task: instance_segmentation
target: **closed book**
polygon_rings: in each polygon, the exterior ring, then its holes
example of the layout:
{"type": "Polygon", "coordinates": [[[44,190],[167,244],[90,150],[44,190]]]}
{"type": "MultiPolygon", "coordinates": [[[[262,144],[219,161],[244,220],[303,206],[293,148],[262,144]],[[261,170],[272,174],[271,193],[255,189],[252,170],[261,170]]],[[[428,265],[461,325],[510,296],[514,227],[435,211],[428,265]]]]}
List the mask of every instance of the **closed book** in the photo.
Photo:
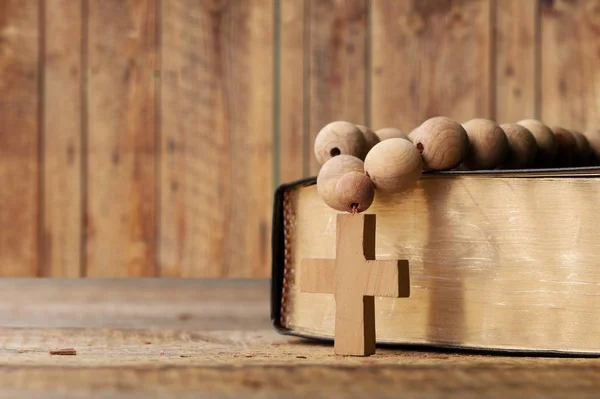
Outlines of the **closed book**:
{"type": "MultiPolygon", "coordinates": [[[[600,167],[569,169],[471,172],[461,171],[425,173],[412,191],[396,195],[377,195],[368,212],[377,215],[376,259],[405,259],[409,261],[410,298],[375,298],[376,339],[378,343],[418,345],[504,351],[600,355],[600,167]]],[[[282,333],[321,339],[333,339],[336,300],[333,295],[300,292],[297,282],[302,258],[335,258],[336,211],[328,207],[317,194],[315,178],[281,185],[275,195],[273,232],[272,319],[275,326],[282,333]]]]}

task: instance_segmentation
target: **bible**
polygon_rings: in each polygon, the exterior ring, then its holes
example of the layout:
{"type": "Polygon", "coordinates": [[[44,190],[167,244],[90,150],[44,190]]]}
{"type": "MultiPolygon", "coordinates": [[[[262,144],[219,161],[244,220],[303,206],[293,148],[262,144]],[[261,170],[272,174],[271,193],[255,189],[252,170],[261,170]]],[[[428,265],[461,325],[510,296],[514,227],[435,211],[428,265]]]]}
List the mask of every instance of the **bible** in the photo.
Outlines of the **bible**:
{"type": "MultiPolygon", "coordinates": [[[[376,339],[378,344],[397,344],[496,351],[533,352],[553,354],[600,355],[600,167],[506,171],[457,171],[424,173],[414,190],[399,195],[377,196],[368,212],[377,216],[376,253],[377,260],[406,259],[410,264],[410,298],[375,298],[376,339]]],[[[298,285],[302,258],[335,258],[336,211],[328,207],[318,195],[314,177],[280,186],[275,194],[272,245],[273,252],[271,317],[275,328],[282,333],[304,337],[332,340],[334,331],[335,301],[333,295],[300,292],[298,285]]]]}

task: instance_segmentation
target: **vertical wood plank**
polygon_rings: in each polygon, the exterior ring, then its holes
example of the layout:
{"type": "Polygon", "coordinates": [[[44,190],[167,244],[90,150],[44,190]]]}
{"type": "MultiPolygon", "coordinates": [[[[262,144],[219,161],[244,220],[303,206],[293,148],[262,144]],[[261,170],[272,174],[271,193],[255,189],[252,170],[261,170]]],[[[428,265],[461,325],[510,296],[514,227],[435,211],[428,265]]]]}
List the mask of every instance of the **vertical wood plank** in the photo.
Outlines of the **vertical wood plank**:
{"type": "MultiPolygon", "coordinates": [[[[214,159],[218,135],[211,135],[211,129],[206,119],[214,116],[209,110],[214,103],[214,84],[209,73],[212,30],[209,16],[200,2],[189,0],[161,1],[161,58],[162,62],[161,79],[161,148],[160,203],[159,270],[162,277],[190,276],[195,268],[205,270],[213,265],[208,258],[212,226],[208,225],[213,214],[219,210],[216,190],[217,180],[209,181],[206,177],[214,159]],[[208,203],[215,204],[210,208],[205,208],[208,203]]],[[[219,265],[215,264],[213,273],[218,275],[219,265]]],[[[214,163],[213,168],[219,167],[214,163]]]]}
{"type": "Polygon", "coordinates": [[[596,128],[600,125],[600,107],[597,99],[599,95],[600,69],[599,57],[600,51],[600,4],[594,0],[542,1],[541,40],[541,68],[542,76],[541,107],[542,119],[546,124],[581,130],[596,128]]]}
{"type": "Polygon", "coordinates": [[[244,70],[250,70],[251,83],[247,90],[248,114],[245,118],[247,122],[239,125],[236,131],[247,140],[247,148],[250,152],[245,178],[249,177],[245,190],[234,205],[239,213],[235,225],[244,227],[244,253],[243,263],[232,263],[226,267],[224,275],[231,276],[269,277],[271,273],[271,232],[273,189],[274,185],[273,178],[273,61],[274,30],[273,1],[253,0],[249,3],[250,11],[248,19],[249,33],[249,53],[246,67],[238,60],[239,76],[245,81],[244,70]]]}
{"type": "Polygon", "coordinates": [[[523,119],[534,119],[539,117],[536,113],[536,105],[539,68],[537,64],[538,44],[538,23],[539,5],[537,0],[499,0],[495,2],[496,27],[495,44],[495,94],[496,120],[500,123],[513,123],[523,119]]]}
{"type": "Polygon", "coordinates": [[[491,0],[421,1],[374,0],[372,6],[372,125],[375,129],[391,126],[410,131],[427,118],[443,114],[460,122],[476,117],[492,117],[490,84],[491,76],[491,0]]]}
{"type": "Polygon", "coordinates": [[[88,63],[88,118],[87,123],[88,145],[86,270],[89,277],[153,276],[155,268],[155,113],[156,11],[155,0],[89,0],[88,63]]]}
{"type": "Polygon", "coordinates": [[[309,107],[309,150],[307,154],[309,158],[309,175],[316,175],[320,167],[314,155],[312,145],[317,134],[322,127],[332,121],[343,120],[359,124],[370,124],[367,120],[366,105],[368,60],[366,46],[369,8],[367,0],[308,0],[309,57],[310,67],[309,88],[310,92],[309,107]]]}
{"type": "Polygon", "coordinates": [[[305,177],[304,157],[309,158],[304,154],[310,149],[305,136],[305,115],[307,111],[305,107],[305,97],[308,93],[304,90],[304,86],[307,69],[305,54],[305,34],[305,15],[306,1],[288,0],[278,0],[279,4],[279,34],[280,38],[279,55],[280,84],[279,91],[279,115],[275,115],[279,122],[279,179],[278,183],[289,182],[305,177]]]}
{"type": "Polygon", "coordinates": [[[81,56],[82,2],[67,0],[46,0],[44,20],[44,64],[43,161],[43,231],[40,258],[42,275],[49,277],[80,277],[82,220],[81,215],[81,136],[82,132],[81,81],[81,56]]]}
{"type": "Polygon", "coordinates": [[[226,2],[179,0],[163,2],[162,53],[163,66],[161,127],[162,131],[160,269],[161,276],[201,277],[244,277],[265,276],[269,274],[269,242],[273,179],[272,175],[273,11],[273,2],[259,0],[226,2]]]}
{"type": "Polygon", "coordinates": [[[0,4],[0,277],[34,277],[38,271],[39,183],[39,126],[38,122],[39,112],[39,5],[38,1],[2,0],[0,4]]]}

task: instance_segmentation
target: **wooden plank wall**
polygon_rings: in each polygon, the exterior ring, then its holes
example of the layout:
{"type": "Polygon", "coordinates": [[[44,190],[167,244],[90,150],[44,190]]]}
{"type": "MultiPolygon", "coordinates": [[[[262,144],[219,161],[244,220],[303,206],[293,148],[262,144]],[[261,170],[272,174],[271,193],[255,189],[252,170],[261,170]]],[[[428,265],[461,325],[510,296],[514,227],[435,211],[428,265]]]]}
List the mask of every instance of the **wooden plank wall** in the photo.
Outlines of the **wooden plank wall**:
{"type": "Polygon", "coordinates": [[[0,276],[107,277],[253,277],[269,275],[272,196],[275,185],[315,174],[319,170],[312,153],[312,142],[320,127],[332,120],[344,119],[378,128],[393,125],[409,131],[427,117],[442,114],[462,121],[475,117],[492,117],[503,123],[531,117],[581,130],[599,126],[600,109],[595,93],[600,84],[600,5],[596,0],[9,0],[0,0],[0,276]]]}

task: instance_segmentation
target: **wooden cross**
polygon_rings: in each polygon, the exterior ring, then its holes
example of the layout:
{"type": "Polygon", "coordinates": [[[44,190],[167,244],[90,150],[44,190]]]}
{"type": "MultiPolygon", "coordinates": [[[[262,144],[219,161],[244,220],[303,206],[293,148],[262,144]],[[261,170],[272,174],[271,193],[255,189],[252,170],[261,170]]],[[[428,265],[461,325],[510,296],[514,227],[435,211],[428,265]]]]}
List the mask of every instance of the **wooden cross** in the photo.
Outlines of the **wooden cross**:
{"type": "Polygon", "coordinates": [[[302,259],[300,274],[300,291],[310,293],[325,293],[334,294],[336,304],[334,349],[336,354],[344,355],[367,356],[375,353],[375,323],[374,296],[389,297],[408,297],[410,292],[408,265],[407,260],[375,260],[375,242],[376,216],[372,214],[337,214],[336,259],[302,259]]]}

